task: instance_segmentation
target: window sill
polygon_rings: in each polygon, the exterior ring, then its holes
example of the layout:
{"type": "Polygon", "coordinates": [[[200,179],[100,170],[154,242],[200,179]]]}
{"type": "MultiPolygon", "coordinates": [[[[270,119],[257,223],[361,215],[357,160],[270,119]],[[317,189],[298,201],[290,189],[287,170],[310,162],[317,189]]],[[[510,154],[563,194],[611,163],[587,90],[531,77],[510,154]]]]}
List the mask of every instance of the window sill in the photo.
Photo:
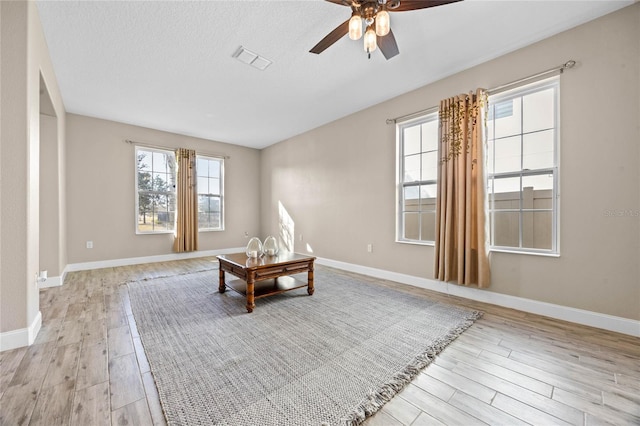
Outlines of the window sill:
{"type": "Polygon", "coordinates": [[[202,228],[204,229],[199,229],[198,232],[219,232],[224,231],[224,228],[202,228]]]}
{"type": "Polygon", "coordinates": [[[394,242],[398,243],[411,245],[426,246],[435,246],[435,242],[431,241],[421,241],[401,240],[397,240],[394,242]]]}
{"type": "Polygon", "coordinates": [[[546,257],[550,257],[559,258],[561,253],[547,252],[530,251],[522,250],[515,250],[495,248],[490,248],[488,252],[506,253],[511,254],[526,255],[530,255],[546,257]]]}
{"type": "Polygon", "coordinates": [[[136,235],[157,235],[172,234],[176,233],[173,231],[152,231],[148,232],[140,231],[136,231],[136,235]]]}

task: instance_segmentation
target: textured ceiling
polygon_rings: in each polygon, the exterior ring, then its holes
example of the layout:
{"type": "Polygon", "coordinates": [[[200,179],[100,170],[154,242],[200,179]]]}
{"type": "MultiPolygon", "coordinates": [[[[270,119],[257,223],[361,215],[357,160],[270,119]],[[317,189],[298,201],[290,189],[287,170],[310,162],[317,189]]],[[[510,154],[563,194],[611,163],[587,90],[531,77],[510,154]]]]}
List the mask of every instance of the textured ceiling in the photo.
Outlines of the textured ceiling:
{"type": "Polygon", "coordinates": [[[378,50],[367,60],[361,41],[351,41],[346,36],[319,56],[308,52],[319,40],[350,16],[349,8],[319,0],[277,1],[236,1],[186,1],[37,1],[38,9],[66,109],[70,112],[255,148],[265,147],[542,39],[633,3],[629,1],[492,1],[470,0],[429,9],[391,14],[391,24],[401,53],[387,62],[378,50]],[[231,57],[240,45],[274,62],[262,72],[231,57]]]}

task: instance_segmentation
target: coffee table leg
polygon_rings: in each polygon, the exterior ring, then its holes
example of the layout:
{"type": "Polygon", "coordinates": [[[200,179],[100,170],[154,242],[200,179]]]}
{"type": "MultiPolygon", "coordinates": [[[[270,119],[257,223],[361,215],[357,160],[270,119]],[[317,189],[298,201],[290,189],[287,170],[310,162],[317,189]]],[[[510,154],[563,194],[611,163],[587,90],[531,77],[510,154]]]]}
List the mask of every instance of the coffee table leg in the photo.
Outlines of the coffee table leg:
{"type": "Polygon", "coordinates": [[[307,291],[309,295],[313,295],[315,289],[314,288],[314,267],[312,262],[310,266],[308,273],[308,287],[307,291]]]}
{"type": "Polygon", "coordinates": [[[254,299],[254,280],[252,277],[248,277],[247,280],[247,301],[246,308],[249,314],[252,312],[255,306],[254,299]]]}
{"type": "Polygon", "coordinates": [[[225,274],[224,270],[220,267],[219,272],[219,291],[220,293],[224,293],[226,289],[225,282],[225,274]]]}

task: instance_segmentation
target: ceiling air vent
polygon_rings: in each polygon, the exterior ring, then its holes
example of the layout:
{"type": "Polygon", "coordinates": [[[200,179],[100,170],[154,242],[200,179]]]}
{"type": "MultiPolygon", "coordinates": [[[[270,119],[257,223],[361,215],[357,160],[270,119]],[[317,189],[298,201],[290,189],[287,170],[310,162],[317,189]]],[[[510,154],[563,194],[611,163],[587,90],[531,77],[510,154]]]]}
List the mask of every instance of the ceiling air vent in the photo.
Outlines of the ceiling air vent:
{"type": "Polygon", "coordinates": [[[260,70],[264,70],[273,62],[247,49],[242,46],[240,46],[233,55],[233,57],[240,61],[253,67],[260,70]]]}

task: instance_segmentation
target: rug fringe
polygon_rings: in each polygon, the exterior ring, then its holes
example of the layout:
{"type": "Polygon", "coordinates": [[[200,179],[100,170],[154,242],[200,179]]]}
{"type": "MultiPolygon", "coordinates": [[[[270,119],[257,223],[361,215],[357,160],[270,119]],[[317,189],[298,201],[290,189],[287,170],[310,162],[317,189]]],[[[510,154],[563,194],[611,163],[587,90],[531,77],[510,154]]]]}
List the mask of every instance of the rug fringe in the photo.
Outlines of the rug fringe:
{"type": "Polygon", "coordinates": [[[450,331],[447,335],[437,340],[422,353],[415,358],[410,364],[397,374],[387,383],[380,388],[374,391],[370,391],[364,401],[357,406],[343,421],[344,425],[349,426],[356,426],[361,424],[369,417],[376,413],[385,404],[389,401],[417,376],[425,367],[429,365],[444,348],[459,336],[467,329],[478,319],[482,317],[483,313],[479,311],[472,311],[469,316],[464,322],[454,329],[450,331]]]}
{"type": "Polygon", "coordinates": [[[144,282],[152,280],[172,277],[177,276],[181,276],[185,275],[194,274],[202,272],[213,271],[218,270],[218,266],[210,268],[205,268],[198,270],[194,270],[177,273],[173,273],[166,275],[154,276],[136,279],[132,278],[119,282],[118,286],[121,285],[138,282],[144,282]]]}

